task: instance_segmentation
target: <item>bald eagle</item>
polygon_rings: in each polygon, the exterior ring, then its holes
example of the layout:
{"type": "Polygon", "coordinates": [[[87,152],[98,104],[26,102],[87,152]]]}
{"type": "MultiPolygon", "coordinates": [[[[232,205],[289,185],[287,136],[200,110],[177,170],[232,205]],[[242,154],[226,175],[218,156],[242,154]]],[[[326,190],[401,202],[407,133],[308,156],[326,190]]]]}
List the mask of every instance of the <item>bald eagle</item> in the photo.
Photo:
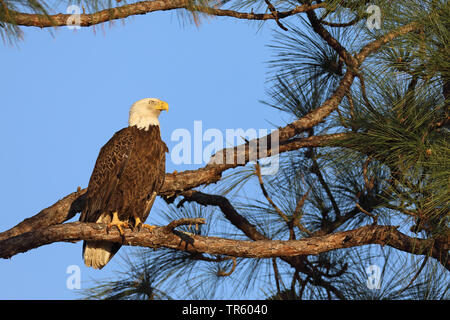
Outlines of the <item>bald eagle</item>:
{"type": "MultiPolygon", "coordinates": [[[[159,122],[158,118],[162,110],[168,110],[168,103],[151,97],[135,102],[131,107],[129,113],[129,126],[117,132],[101,149],[88,185],[86,206],[80,216],[80,222],[108,223],[108,228],[117,227],[123,236],[123,227],[132,226],[139,229],[142,227],[153,228],[143,224],[147,218],[157,194],[164,182],[165,174],[165,154],[168,150],[166,144],[161,140],[159,122]]],[[[103,268],[120,248],[122,243],[102,241],[84,241],[83,246],[83,257],[86,265],[97,269],[103,268]]]]}

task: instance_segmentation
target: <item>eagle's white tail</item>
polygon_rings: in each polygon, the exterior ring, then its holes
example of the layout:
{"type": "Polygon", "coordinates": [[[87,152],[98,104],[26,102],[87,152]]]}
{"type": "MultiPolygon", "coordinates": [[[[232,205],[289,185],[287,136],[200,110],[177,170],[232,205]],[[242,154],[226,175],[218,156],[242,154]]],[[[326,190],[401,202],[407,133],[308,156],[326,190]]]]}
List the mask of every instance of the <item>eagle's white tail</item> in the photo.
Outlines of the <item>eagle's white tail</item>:
{"type": "MultiPolygon", "coordinates": [[[[96,269],[100,269],[104,267],[111,259],[114,255],[119,249],[121,245],[120,244],[106,241],[85,241],[83,245],[83,257],[85,265],[96,269]]],[[[111,223],[111,218],[109,214],[103,214],[97,219],[96,223],[111,223]]]]}
{"type": "Polygon", "coordinates": [[[84,262],[86,266],[95,268],[96,269],[101,269],[110,261],[116,250],[113,249],[114,243],[103,241],[87,241],[85,245],[83,254],[84,262]]]}

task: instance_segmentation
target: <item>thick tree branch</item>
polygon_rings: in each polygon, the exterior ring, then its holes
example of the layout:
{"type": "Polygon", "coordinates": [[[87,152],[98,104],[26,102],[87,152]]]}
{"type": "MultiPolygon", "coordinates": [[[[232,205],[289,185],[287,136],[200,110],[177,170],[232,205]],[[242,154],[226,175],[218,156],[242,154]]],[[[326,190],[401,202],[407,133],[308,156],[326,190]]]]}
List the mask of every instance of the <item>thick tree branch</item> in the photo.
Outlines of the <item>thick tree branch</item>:
{"type": "MultiPolygon", "coordinates": [[[[140,15],[158,11],[163,11],[179,9],[187,9],[196,12],[217,16],[223,16],[249,20],[262,20],[281,19],[303,12],[316,9],[324,6],[324,4],[305,5],[299,6],[287,11],[282,12],[278,12],[277,17],[272,14],[245,13],[222,9],[199,6],[193,6],[186,0],[157,0],[153,1],[144,1],[104,10],[89,14],[79,14],[79,26],[83,27],[87,27],[98,24],[119,19],[123,19],[135,15],[140,15]]],[[[22,26],[32,26],[41,28],[63,26],[71,25],[70,20],[71,14],[62,14],[48,15],[23,13],[11,10],[8,10],[9,18],[6,22],[22,26]]]]}
{"type": "Polygon", "coordinates": [[[347,70],[333,94],[319,107],[310,112],[303,117],[295,121],[280,129],[278,133],[280,141],[284,141],[290,139],[296,135],[309,129],[324,121],[327,116],[337,108],[345,95],[348,91],[352,84],[354,79],[354,74],[349,70],[347,70]]]}
{"type": "MultiPolygon", "coordinates": [[[[264,240],[271,241],[266,236],[258,231],[254,225],[250,223],[247,219],[238,213],[226,197],[218,195],[212,195],[193,190],[190,190],[183,193],[184,201],[194,201],[202,205],[209,205],[218,206],[226,218],[236,227],[243,232],[246,236],[255,241],[264,240]]],[[[417,243],[412,243],[411,238],[405,235],[401,237],[404,242],[404,249],[399,246],[392,245],[387,242],[381,245],[389,245],[400,250],[416,254],[429,254],[440,261],[448,270],[450,267],[450,260],[448,256],[448,249],[449,245],[448,241],[441,246],[432,239],[421,239],[421,241],[425,241],[429,243],[429,251],[420,249],[420,245],[416,248],[417,243]],[[419,250],[414,253],[413,250],[419,250]]],[[[327,227],[318,230],[312,233],[307,233],[311,236],[302,240],[314,239],[329,235],[340,226],[347,221],[355,216],[359,211],[360,208],[356,207],[343,215],[338,216],[334,222],[327,227]]],[[[304,273],[309,274],[305,266],[304,261],[302,256],[284,256],[280,258],[288,263],[298,271],[304,273]]],[[[396,230],[398,228],[391,226],[382,226],[386,228],[392,228],[396,230]]]]}
{"type": "Polygon", "coordinates": [[[0,241],[9,238],[16,236],[23,233],[65,222],[75,216],[75,214],[82,211],[85,205],[85,197],[86,189],[81,189],[68,195],[49,207],[42,210],[37,214],[24,220],[14,227],[4,232],[0,233],[0,241]]]}
{"type": "Polygon", "coordinates": [[[123,238],[117,230],[111,230],[107,233],[105,224],[73,222],[54,226],[25,233],[15,237],[0,241],[0,258],[9,258],[19,253],[51,243],[84,240],[100,240],[116,242],[121,242],[126,245],[155,248],[164,247],[195,253],[206,253],[214,255],[224,255],[236,257],[254,258],[293,257],[301,255],[315,255],[333,250],[371,244],[387,245],[406,252],[420,255],[432,252],[432,256],[440,260],[450,270],[450,264],[447,257],[440,256],[440,252],[433,248],[434,240],[411,238],[398,231],[396,227],[390,226],[366,226],[353,230],[322,236],[298,240],[279,241],[275,240],[263,240],[253,241],[235,240],[213,237],[207,237],[174,230],[172,232],[165,226],[156,228],[152,231],[144,230],[137,232],[125,228],[123,238]]]}

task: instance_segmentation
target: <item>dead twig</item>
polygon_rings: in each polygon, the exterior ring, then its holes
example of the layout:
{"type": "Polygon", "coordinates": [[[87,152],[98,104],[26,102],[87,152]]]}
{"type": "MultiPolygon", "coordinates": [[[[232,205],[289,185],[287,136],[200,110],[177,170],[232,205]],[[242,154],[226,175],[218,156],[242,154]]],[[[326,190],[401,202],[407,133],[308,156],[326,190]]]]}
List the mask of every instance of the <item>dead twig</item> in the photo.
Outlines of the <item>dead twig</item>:
{"type": "Polygon", "coordinates": [[[366,210],[361,206],[360,205],[359,203],[355,202],[355,205],[360,211],[369,216],[372,217],[373,221],[372,225],[377,225],[377,222],[378,216],[375,215],[371,213],[366,210]]]}
{"type": "Polygon", "coordinates": [[[230,261],[231,259],[233,263],[231,270],[230,268],[230,271],[226,272],[224,270],[220,270],[217,272],[217,276],[223,277],[228,276],[230,276],[234,271],[236,267],[236,257],[229,257],[230,261]]]}
{"type": "Polygon", "coordinates": [[[274,18],[275,21],[279,27],[285,31],[288,31],[288,27],[287,29],[279,20],[278,12],[274,6],[273,6],[269,0],[265,0],[266,4],[267,4],[268,8],[272,14],[274,18]]]}
{"type": "Polygon", "coordinates": [[[195,225],[197,229],[198,227],[198,225],[201,224],[205,224],[206,222],[204,218],[181,218],[183,219],[174,220],[164,227],[165,230],[170,232],[174,229],[179,226],[186,225],[190,225],[188,226],[195,225]]]}

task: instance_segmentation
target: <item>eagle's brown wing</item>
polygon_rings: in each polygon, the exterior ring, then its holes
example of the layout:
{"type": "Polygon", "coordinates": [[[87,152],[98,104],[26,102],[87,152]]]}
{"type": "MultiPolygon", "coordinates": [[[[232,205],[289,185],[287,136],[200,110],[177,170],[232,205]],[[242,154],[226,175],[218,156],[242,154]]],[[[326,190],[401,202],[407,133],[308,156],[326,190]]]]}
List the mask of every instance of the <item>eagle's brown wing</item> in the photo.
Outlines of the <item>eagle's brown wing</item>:
{"type": "Polygon", "coordinates": [[[113,195],[135,146],[135,139],[130,128],[124,128],[116,133],[101,149],[88,185],[86,206],[80,217],[80,222],[97,222],[100,216],[107,207],[111,197],[113,195]]]}
{"type": "MultiPolygon", "coordinates": [[[[108,212],[110,201],[118,186],[135,146],[135,138],[129,128],[124,128],[116,133],[101,149],[88,185],[86,206],[79,218],[81,222],[96,222],[107,223],[111,222],[110,212],[108,212]]],[[[121,247],[121,243],[115,243],[104,241],[84,241],[82,255],[86,265],[98,269],[103,268],[121,247]]]]}
{"type": "Polygon", "coordinates": [[[152,163],[153,163],[152,167],[147,170],[147,181],[146,185],[151,187],[150,189],[146,189],[144,195],[148,195],[145,205],[137,210],[137,214],[142,221],[146,221],[155,200],[157,194],[162,187],[165,181],[165,155],[168,151],[166,144],[161,140],[158,133],[158,138],[152,146],[151,146],[153,158],[152,163]]]}
{"type": "MultiPolygon", "coordinates": [[[[159,126],[151,126],[146,130],[141,130],[136,127],[127,127],[117,132],[107,143],[100,152],[88,185],[86,206],[80,217],[80,221],[85,222],[110,223],[112,214],[117,212],[118,220],[125,222],[136,222],[138,217],[143,223],[147,218],[156,195],[164,183],[165,173],[165,153],[169,150],[160,137],[159,126]]],[[[85,241],[83,247],[83,253],[85,264],[95,268],[103,268],[121,247],[121,243],[114,243],[103,241],[85,241]]]]}

